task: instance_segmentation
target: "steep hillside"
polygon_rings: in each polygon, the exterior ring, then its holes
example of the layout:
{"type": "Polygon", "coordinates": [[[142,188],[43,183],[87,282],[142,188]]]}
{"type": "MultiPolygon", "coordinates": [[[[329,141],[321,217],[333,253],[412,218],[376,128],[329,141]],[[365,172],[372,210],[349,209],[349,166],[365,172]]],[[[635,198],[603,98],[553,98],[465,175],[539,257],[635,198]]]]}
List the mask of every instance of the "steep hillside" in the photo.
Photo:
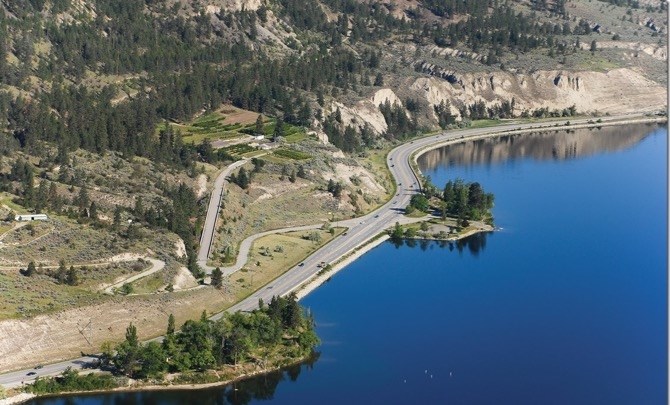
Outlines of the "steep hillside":
{"type": "MultiPolygon", "coordinates": [[[[80,147],[98,152],[108,149],[155,158],[160,156],[152,128],[162,119],[183,120],[228,101],[239,107],[283,117],[284,121],[326,132],[334,144],[348,152],[372,144],[374,136],[402,137],[424,128],[434,128],[464,120],[536,114],[559,114],[574,105],[578,113],[617,112],[665,109],[667,3],[605,2],[580,0],[547,2],[469,0],[464,2],[424,0],[413,2],[394,0],[364,2],[324,0],[308,2],[293,0],[144,1],[76,0],[2,0],[0,10],[0,76],[4,92],[0,98],[0,120],[24,148],[41,139],[62,144],[69,149],[80,147]],[[390,87],[402,103],[382,111],[376,92],[390,87]],[[353,123],[335,120],[338,108],[361,117],[353,123]],[[345,132],[349,125],[357,136],[345,132]],[[601,101],[626,100],[620,104],[601,101]]],[[[189,153],[181,146],[174,149],[174,158],[189,153]]]]}

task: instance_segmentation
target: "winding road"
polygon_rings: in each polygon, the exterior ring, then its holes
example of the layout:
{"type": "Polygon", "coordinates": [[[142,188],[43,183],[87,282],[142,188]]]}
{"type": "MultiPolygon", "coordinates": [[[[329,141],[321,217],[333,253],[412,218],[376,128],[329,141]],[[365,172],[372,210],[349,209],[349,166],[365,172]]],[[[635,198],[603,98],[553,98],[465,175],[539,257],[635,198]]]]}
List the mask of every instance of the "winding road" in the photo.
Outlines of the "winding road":
{"type": "MultiPolygon", "coordinates": [[[[571,118],[569,127],[564,119],[541,122],[505,124],[493,127],[450,131],[413,140],[395,148],[388,154],[387,162],[392,175],[397,183],[396,195],[375,211],[359,218],[338,222],[338,226],[349,227],[347,231],[305,259],[301,265],[296,266],[264,287],[230,308],[225,312],[248,311],[257,307],[260,297],[267,303],[274,295],[286,295],[314,277],[321,270],[317,265],[322,262],[331,263],[343,257],[371,240],[381,232],[403,218],[403,209],[409,202],[411,196],[419,190],[420,181],[412,167],[418,154],[445,144],[480,138],[551,130],[570,129],[586,127],[617,125],[632,123],[651,122],[650,118],[637,115],[602,117],[600,122],[594,123],[592,118],[571,118]]],[[[217,178],[211,196],[201,242],[201,248],[198,255],[198,262],[204,269],[213,270],[206,264],[215,229],[216,218],[219,210],[225,179],[231,172],[247,161],[243,160],[234,163],[224,170],[217,178]]],[[[95,358],[89,357],[82,357],[70,361],[47,365],[38,370],[27,369],[0,375],[0,383],[7,388],[19,386],[23,381],[30,382],[38,375],[55,375],[60,373],[67,367],[82,368],[95,358]],[[26,376],[31,371],[34,375],[26,376]]],[[[230,274],[243,266],[247,259],[248,249],[243,241],[236,265],[226,268],[226,272],[230,274]]],[[[288,231],[288,229],[265,232],[246,239],[249,247],[255,239],[265,234],[288,231]]],[[[212,316],[212,319],[220,319],[224,313],[212,316]]],[[[308,226],[300,228],[312,229],[308,226]]]]}

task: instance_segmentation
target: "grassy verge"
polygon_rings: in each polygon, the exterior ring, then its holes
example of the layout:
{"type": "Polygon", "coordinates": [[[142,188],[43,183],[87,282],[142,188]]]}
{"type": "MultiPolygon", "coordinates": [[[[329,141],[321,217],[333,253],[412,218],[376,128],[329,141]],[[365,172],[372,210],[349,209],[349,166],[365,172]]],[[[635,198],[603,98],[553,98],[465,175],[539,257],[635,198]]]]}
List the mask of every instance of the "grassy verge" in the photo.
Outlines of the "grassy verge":
{"type": "Polygon", "coordinates": [[[404,214],[406,217],[411,218],[422,218],[427,216],[428,214],[422,211],[416,210],[415,210],[408,214],[404,214]]]}
{"type": "Polygon", "coordinates": [[[142,278],[132,283],[133,291],[134,294],[143,294],[154,293],[166,285],[164,278],[163,272],[158,272],[142,278]]]}
{"type": "Polygon", "coordinates": [[[241,300],[283,274],[291,268],[298,264],[308,256],[329,242],[345,230],[343,228],[334,228],[334,234],[321,229],[269,235],[256,240],[252,247],[247,265],[242,269],[231,276],[231,282],[239,288],[236,292],[236,299],[241,300]]]}
{"type": "Polygon", "coordinates": [[[376,175],[377,180],[382,187],[386,190],[386,194],[383,199],[383,203],[387,201],[397,193],[397,186],[392,176],[387,164],[387,155],[393,147],[391,146],[386,148],[370,150],[366,157],[361,159],[361,164],[372,173],[376,175]]]}

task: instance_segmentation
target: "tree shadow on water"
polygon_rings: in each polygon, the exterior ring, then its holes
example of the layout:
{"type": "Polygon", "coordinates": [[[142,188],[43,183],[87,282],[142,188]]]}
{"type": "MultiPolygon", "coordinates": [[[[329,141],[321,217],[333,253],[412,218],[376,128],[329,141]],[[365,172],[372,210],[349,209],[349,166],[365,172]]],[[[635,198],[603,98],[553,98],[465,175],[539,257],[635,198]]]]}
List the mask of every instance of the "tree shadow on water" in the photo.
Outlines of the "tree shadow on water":
{"type": "Polygon", "coordinates": [[[301,363],[289,366],[279,370],[239,381],[226,387],[222,399],[216,402],[218,404],[245,405],[254,400],[269,400],[273,399],[276,389],[281,382],[288,380],[292,382],[296,382],[302,371],[303,367],[311,370],[321,354],[316,352],[309,358],[301,363]]]}
{"type": "Polygon", "coordinates": [[[425,251],[437,245],[440,248],[446,248],[453,252],[455,248],[460,253],[466,251],[470,252],[473,256],[477,257],[481,251],[485,250],[487,238],[493,233],[491,232],[480,232],[456,241],[438,240],[412,239],[390,239],[389,241],[398,249],[405,247],[414,248],[418,246],[422,251],[425,251]]]}

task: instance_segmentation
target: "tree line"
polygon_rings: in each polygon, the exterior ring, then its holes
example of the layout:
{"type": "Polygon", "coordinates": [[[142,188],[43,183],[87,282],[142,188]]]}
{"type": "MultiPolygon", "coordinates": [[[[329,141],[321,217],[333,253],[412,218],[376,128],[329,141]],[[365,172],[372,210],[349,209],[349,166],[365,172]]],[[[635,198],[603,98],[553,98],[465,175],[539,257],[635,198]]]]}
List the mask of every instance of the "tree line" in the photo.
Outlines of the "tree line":
{"type": "Polygon", "coordinates": [[[137,334],[137,328],[132,324],[127,328],[125,340],[113,348],[107,347],[102,357],[103,366],[109,366],[116,372],[132,378],[158,378],[169,372],[202,371],[219,368],[224,365],[233,365],[255,360],[260,361],[278,350],[284,355],[293,358],[300,358],[310,354],[319,341],[314,331],[314,322],[297,302],[295,295],[284,297],[273,297],[269,304],[260,303],[260,307],[248,313],[238,312],[226,315],[218,321],[210,321],[204,312],[199,320],[188,320],[177,331],[174,316],[170,315],[165,336],[161,343],[156,342],[140,343],[137,334]]]}

